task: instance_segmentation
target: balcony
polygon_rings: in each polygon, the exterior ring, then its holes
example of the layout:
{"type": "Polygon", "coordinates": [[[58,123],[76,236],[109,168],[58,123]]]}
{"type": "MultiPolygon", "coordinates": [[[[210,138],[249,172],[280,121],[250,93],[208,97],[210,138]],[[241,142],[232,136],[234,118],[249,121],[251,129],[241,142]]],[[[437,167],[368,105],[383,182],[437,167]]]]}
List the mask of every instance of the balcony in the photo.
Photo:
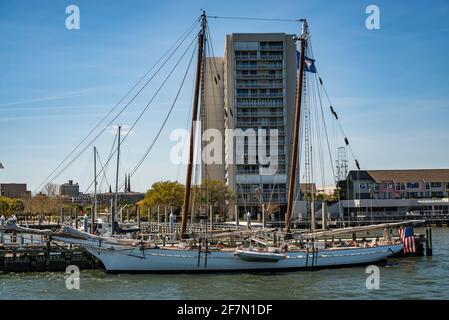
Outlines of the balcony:
{"type": "Polygon", "coordinates": [[[259,100],[257,101],[250,101],[252,102],[244,101],[237,101],[237,107],[283,107],[285,103],[281,102],[276,102],[268,100],[259,100]]]}
{"type": "Polygon", "coordinates": [[[238,126],[249,127],[266,127],[281,126],[285,126],[284,121],[243,121],[239,119],[236,121],[236,125],[238,126]]]}
{"type": "Polygon", "coordinates": [[[237,93],[237,98],[283,98],[284,94],[282,92],[280,93],[237,93]]]}
{"type": "Polygon", "coordinates": [[[266,88],[271,89],[276,89],[283,88],[283,84],[282,82],[276,83],[262,83],[253,82],[249,83],[237,83],[236,86],[238,88],[255,88],[255,89],[259,88],[266,89],[266,88]]]}
{"type": "Polygon", "coordinates": [[[235,60],[258,60],[258,56],[256,55],[235,55],[235,60]]]}
{"type": "Polygon", "coordinates": [[[236,64],[236,69],[241,70],[249,70],[268,69],[282,69],[283,67],[284,66],[280,63],[278,64],[260,64],[252,65],[236,64]]]}
{"type": "Polygon", "coordinates": [[[269,45],[259,45],[259,49],[260,51],[271,50],[283,50],[283,45],[276,45],[273,44],[269,45]]]}
{"type": "Polygon", "coordinates": [[[235,60],[246,60],[244,61],[251,60],[281,60],[283,59],[283,55],[269,55],[266,54],[262,55],[235,55],[235,60]]]}
{"type": "Polygon", "coordinates": [[[275,112],[268,112],[264,111],[266,112],[237,112],[237,116],[240,117],[253,117],[251,118],[258,117],[283,117],[284,115],[284,113],[279,111],[275,112]]]}
{"type": "Polygon", "coordinates": [[[261,74],[245,74],[237,73],[236,76],[237,79],[282,79],[284,78],[283,74],[267,74],[269,73],[261,74]]]}

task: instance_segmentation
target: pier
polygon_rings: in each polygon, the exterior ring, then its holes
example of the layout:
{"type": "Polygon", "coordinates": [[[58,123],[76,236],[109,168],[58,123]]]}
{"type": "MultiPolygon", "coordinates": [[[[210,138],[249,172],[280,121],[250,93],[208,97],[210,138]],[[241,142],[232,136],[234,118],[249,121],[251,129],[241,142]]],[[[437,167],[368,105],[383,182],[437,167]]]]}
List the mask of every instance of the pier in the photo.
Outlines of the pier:
{"type": "Polygon", "coordinates": [[[36,237],[34,239],[28,235],[19,235],[7,234],[2,236],[0,246],[0,272],[35,272],[58,271],[65,271],[68,266],[75,265],[81,270],[88,269],[95,269],[101,267],[101,263],[83,248],[75,246],[55,244],[51,239],[36,237]]]}

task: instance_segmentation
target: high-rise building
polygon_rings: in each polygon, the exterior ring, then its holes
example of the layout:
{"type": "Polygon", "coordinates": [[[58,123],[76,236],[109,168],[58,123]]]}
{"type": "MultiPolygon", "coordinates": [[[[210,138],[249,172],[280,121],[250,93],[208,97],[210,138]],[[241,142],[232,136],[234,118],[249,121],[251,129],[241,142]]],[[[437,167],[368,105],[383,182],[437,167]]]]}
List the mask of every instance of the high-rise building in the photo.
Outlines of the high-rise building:
{"type": "MultiPolygon", "coordinates": [[[[249,211],[256,218],[262,211],[261,203],[272,204],[271,208],[283,214],[286,210],[290,152],[293,136],[293,125],[296,91],[296,50],[294,35],[282,33],[240,33],[227,35],[224,58],[210,58],[206,60],[204,103],[202,116],[202,128],[216,128],[224,134],[223,151],[224,165],[202,165],[202,180],[206,179],[210,176],[224,180],[236,195],[235,205],[228,206],[229,215],[233,216],[235,207],[241,216],[249,211]],[[276,162],[277,169],[275,173],[261,174],[260,169],[268,167],[261,159],[258,150],[261,139],[258,135],[261,128],[269,136],[269,129],[278,129],[278,141],[277,156],[270,159],[276,162]],[[237,132],[234,130],[242,130],[244,146],[242,153],[236,154],[239,146],[235,139],[224,132],[237,132]],[[256,135],[255,140],[250,138],[248,134],[253,129],[256,135]]],[[[273,156],[269,152],[271,141],[267,137],[266,156],[273,156]]],[[[297,184],[295,194],[297,194],[299,180],[297,175],[297,184]]]]}

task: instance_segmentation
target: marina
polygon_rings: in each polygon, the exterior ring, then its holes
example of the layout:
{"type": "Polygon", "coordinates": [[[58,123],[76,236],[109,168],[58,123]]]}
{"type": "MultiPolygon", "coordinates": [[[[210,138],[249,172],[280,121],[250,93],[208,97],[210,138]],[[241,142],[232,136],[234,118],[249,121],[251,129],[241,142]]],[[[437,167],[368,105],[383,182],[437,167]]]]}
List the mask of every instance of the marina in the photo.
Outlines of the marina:
{"type": "MultiPolygon", "coordinates": [[[[181,227],[176,237],[174,230],[174,217],[172,209],[169,218],[170,240],[179,240],[174,246],[167,246],[165,233],[162,244],[158,243],[161,234],[156,234],[156,239],[148,238],[133,239],[119,234],[128,234],[141,229],[139,209],[136,205],[138,227],[124,226],[122,213],[125,207],[119,208],[118,198],[119,182],[120,154],[122,142],[121,131],[122,126],[118,125],[117,135],[115,191],[107,221],[99,218],[97,202],[97,150],[95,146],[93,150],[94,166],[94,189],[93,206],[89,217],[86,212],[82,217],[82,230],[78,229],[78,218],[75,212],[75,225],[62,225],[59,230],[37,230],[27,227],[18,226],[15,216],[7,220],[2,216],[2,228],[8,231],[30,234],[45,235],[48,239],[82,247],[99,260],[109,273],[178,272],[272,271],[297,270],[310,268],[339,267],[380,262],[390,256],[402,252],[416,252],[416,244],[413,233],[413,225],[424,222],[417,220],[381,225],[370,225],[363,228],[358,226],[357,231],[384,229],[383,238],[376,238],[369,246],[365,240],[363,246],[356,242],[356,232],[351,227],[328,231],[325,221],[327,206],[325,200],[322,205],[322,233],[332,237],[331,241],[318,242],[321,233],[316,231],[316,223],[314,194],[310,194],[310,230],[292,230],[292,222],[297,199],[295,194],[298,184],[297,169],[300,150],[300,135],[302,111],[309,101],[303,88],[305,84],[314,80],[308,80],[306,73],[316,74],[316,69],[313,63],[308,23],[306,19],[300,19],[301,30],[299,36],[292,37],[299,47],[295,69],[297,80],[292,138],[293,144],[289,163],[288,196],[283,231],[266,228],[264,200],[261,200],[262,214],[262,227],[258,230],[251,228],[251,212],[246,213],[248,230],[242,231],[238,230],[220,231],[214,230],[214,222],[211,218],[210,230],[193,233],[191,222],[194,214],[192,176],[194,172],[194,154],[200,146],[195,146],[196,122],[207,101],[204,97],[207,51],[212,52],[206,43],[210,33],[207,13],[203,10],[194,27],[198,24],[199,32],[190,45],[197,42],[195,75],[192,114],[190,129],[187,167],[181,218],[181,227]],[[333,235],[347,232],[353,233],[353,241],[335,242],[333,235]],[[392,227],[399,227],[400,238],[392,238],[392,227]],[[274,233],[272,239],[266,239],[269,233],[274,233]],[[222,238],[229,238],[229,242],[222,242],[222,238]]],[[[260,44],[263,50],[280,49],[282,44],[273,42],[267,46],[260,44]]],[[[268,176],[265,167],[261,166],[258,171],[261,178],[268,176]]],[[[240,219],[237,204],[234,209],[237,227],[240,219]]],[[[129,190],[130,176],[125,174],[125,190],[129,190]]],[[[212,181],[205,180],[206,194],[211,187],[212,181]]],[[[306,174],[313,169],[306,157],[306,174]]],[[[62,209],[60,223],[64,223],[64,215],[62,209]]],[[[274,147],[278,147],[279,139],[273,141],[274,147]]],[[[258,194],[262,198],[262,190],[258,187],[258,194]]],[[[192,54],[187,71],[195,55],[192,54]]],[[[356,166],[360,169],[359,161],[355,159],[356,166]]],[[[215,200],[210,207],[210,214],[213,215],[212,207],[215,200]]],[[[68,187],[73,187],[73,182],[69,181],[68,187]]],[[[309,150],[310,145],[306,145],[306,154],[309,150]]],[[[221,78],[216,69],[216,78],[221,78]]],[[[261,93],[260,97],[271,97],[261,93]]],[[[332,113],[338,118],[331,105],[332,113]]],[[[347,137],[344,142],[349,145],[347,137]]],[[[306,136],[306,144],[310,142],[306,136]]]]}
{"type": "MultiPolygon", "coordinates": [[[[196,10],[194,15],[183,2],[156,18],[154,8],[174,5],[137,1],[127,9],[140,14],[133,19],[119,22],[123,30],[91,22],[96,7],[86,3],[93,12],[84,15],[87,28],[80,30],[80,4],[68,5],[65,35],[46,24],[50,37],[40,38],[46,62],[38,63],[49,71],[16,72],[22,79],[22,92],[0,90],[0,110],[21,113],[22,108],[40,119],[25,128],[23,142],[7,118],[0,120],[14,133],[14,146],[7,140],[1,149],[0,176],[0,300],[80,299],[161,300],[289,300],[306,299],[352,300],[449,299],[447,275],[449,264],[449,172],[446,149],[447,123],[444,118],[447,90],[433,82],[438,91],[412,84],[422,78],[411,57],[417,50],[396,37],[405,31],[390,21],[381,25],[378,5],[367,5],[364,33],[348,27],[348,18],[331,27],[296,2],[281,4],[292,9],[285,18],[273,16],[231,12],[196,10]],[[42,86],[74,87],[73,91],[59,94],[49,92],[46,98],[26,98],[28,93],[45,92],[28,76],[42,74],[42,86]],[[54,110],[57,117],[70,116],[70,121],[51,122],[52,112],[35,114],[32,107],[54,110]],[[80,51],[62,58],[56,45],[80,51]],[[75,76],[66,82],[57,73],[66,68],[75,76]],[[421,113],[422,104],[434,120],[431,126],[421,113]],[[53,62],[47,54],[63,65],[51,71],[53,62]],[[422,131],[436,130],[427,141],[422,131]],[[16,95],[24,98],[22,102],[9,101],[16,95]]],[[[186,303],[178,306],[178,315],[214,315],[211,306],[193,306],[186,303]]],[[[270,314],[272,305],[243,305],[245,315],[270,314]]],[[[349,5],[338,4],[334,9],[346,15],[349,5]]],[[[426,44],[432,56],[445,51],[426,44]]],[[[433,69],[429,74],[443,77],[447,74],[433,69]]],[[[119,14],[116,4],[106,14],[119,14]]],[[[11,75],[10,84],[20,83],[11,75]]],[[[434,31],[424,24],[421,30],[434,31]]],[[[215,9],[225,4],[209,4],[215,9]]],[[[247,11],[257,13],[253,6],[247,11]]]]}
{"type": "MultiPolygon", "coordinates": [[[[381,278],[379,290],[367,290],[365,286],[366,276],[366,267],[359,266],[348,268],[300,271],[302,272],[281,272],[230,274],[149,274],[127,274],[113,275],[105,273],[101,270],[82,270],[80,277],[80,290],[66,290],[65,283],[65,272],[23,273],[0,274],[0,299],[54,299],[58,300],[75,299],[131,299],[189,300],[206,299],[271,299],[325,299],[338,300],[367,299],[371,300],[384,299],[388,300],[405,299],[449,299],[446,277],[449,266],[449,257],[446,249],[449,244],[449,228],[433,228],[434,254],[430,256],[399,258],[391,258],[385,263],[379,265],[381,278]]],[[[425,234],[425,229],[416,229],[417,233],[425,234]]]]}

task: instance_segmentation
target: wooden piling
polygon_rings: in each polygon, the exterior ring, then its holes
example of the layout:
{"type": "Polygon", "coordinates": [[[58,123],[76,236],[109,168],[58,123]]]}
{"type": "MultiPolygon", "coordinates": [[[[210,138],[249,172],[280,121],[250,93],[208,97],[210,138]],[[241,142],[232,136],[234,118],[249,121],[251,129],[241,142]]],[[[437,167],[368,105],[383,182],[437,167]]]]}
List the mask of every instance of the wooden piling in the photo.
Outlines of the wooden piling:
{"type": "Polygon", "coordinates": [[[75,228],[78,229],[78,210],[79,209],[75,208],[75,228]]]}
{"type": "Polygon", "coordinates": [[[135,207],[137,219],[138,227],[139,231],[141,228],[141,223],[140,214],[140,210],[139,206],[136,205],[135,207]]]}

